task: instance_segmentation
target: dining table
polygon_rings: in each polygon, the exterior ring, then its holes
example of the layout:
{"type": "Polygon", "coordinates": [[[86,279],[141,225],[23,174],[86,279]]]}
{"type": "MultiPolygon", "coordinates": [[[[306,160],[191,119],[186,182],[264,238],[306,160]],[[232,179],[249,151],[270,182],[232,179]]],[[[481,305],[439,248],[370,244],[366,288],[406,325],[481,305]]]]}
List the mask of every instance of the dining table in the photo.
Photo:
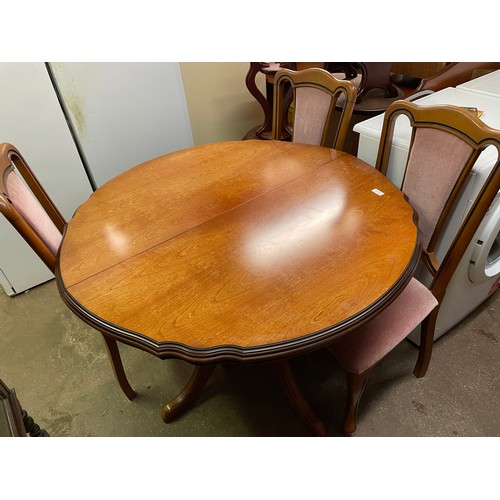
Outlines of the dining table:
{"type": "Polygon", "coordinates": [[[325,436],[325,426],[300,391],[292,370],[292,358],[324,348],[376,316],[400,294],[414,273],[420,257],[420,240],[416,213],[402,192],[372,166],[349,154],[329,148],[284,141],[245,140],[220,142],[191,147],[154,158],[128,170],[99,187],[77,210],[66,226],[59,252],[55,278],[63,301],[77,316],[109,338],[147,352],[162,359],[181,359],[193,365],[193,373],[177,397],[165,405],[160,416],[166,423],[187,410],[202,390],[219,363],[269,363],[297,414],[315,435],[325,436]]]}

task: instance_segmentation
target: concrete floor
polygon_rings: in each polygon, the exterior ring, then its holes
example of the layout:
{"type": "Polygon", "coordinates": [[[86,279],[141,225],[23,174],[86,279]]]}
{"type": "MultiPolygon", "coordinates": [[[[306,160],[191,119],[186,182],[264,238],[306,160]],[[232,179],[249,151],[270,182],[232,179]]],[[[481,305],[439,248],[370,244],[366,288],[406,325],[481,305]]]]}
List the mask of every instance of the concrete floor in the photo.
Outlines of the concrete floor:
{"type": "MultiPolygon", "coordinates": [[[[219,365],[201,396],[189,412],[168,424],[163,423],[159,415],[163,405],[176,395],[190,376],[191,368],[187,363],[176,360],[161,360],[131,347],[121,345],[122,357],[129,381],[139,395],[133,402],[128,401],[115,381],[101,335],[84,324],[68,310],[59,297],[55,283],[51,281],[12,298],[0,291],[0,378],[16,391],[22,405],[39,425],[55,436],[310,436],[309,432],[293,411],[278,386],[268,366],[219,365]]],[[[498,292],[436,343],[430,368],[424,379],[416,379],[411,372],[417,355],[415,347],[406,340],[379,364],[368,383],[360,405],[357,436],[500,436],[500,294],[498,292]]],[[[325,423],[328,436],[341,436],[345,392],[343,372],[328,353],[321,351],[294,360],[293,365],[296,377],[310,403],[325,423]]]]}

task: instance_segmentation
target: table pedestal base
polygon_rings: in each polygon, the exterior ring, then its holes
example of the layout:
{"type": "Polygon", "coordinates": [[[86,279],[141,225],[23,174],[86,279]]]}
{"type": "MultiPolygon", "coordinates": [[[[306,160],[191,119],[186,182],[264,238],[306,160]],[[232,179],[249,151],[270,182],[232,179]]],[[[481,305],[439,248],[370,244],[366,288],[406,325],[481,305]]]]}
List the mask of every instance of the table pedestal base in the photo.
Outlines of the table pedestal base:
{"type": "Polygon", "coordinates": [[[273,368],[279,383],[293,408],[297,414],[310,430],[316,435],[323,438],[326,434],[324,423],[318,418],[308,403],[302,395],[297,385],[292,373],[290,364],[288,360],[284,360],[273,363],[273,368]]]}
{"type": "Polygon", "coordinates": [[[207,366],[196,366],[188,382],[179,395],[164,407],[161,413],[161,417],[164,422],[169,422],[175,418],[187,408],[198,396],[208,381],[215,369],[215,365],[209,365],[207,366]]]}
{"type": "MultiPolygon", "coordinates": [[[[316,415],[301,393],[296,383],[291,370],[290,363],[286,360],[271,363],[274,371],[280,385],[292,406],[297,414],[310,430],[317,436],[324,437],[326,433],[324,424],[316,415]]],[[[162,420],[167,423],[173,420],[189,407],[195,400],[201,392],[215,369],[215,365],[210,365],[206,366],[196,366],[191,376],[186,385],[176,398],[175,398],[164,407],[161,413],[162,420]]]]}

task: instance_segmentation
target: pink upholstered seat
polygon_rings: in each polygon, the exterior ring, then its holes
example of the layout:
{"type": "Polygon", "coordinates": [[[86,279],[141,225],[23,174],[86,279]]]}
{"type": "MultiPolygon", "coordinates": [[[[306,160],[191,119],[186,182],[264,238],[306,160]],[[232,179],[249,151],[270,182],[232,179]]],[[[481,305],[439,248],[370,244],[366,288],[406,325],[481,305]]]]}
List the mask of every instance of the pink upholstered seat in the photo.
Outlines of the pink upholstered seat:
{"type": "Polygon", "coordinates": [[[293,126],[291,132],[292,141],[309,144],[326,146],[342,150],[349,126],[356,99],[356,89],[353,83],[348,80],[340,80],[324,69],[318,68],[311,68],[299,71],[294,71],[286,69],[281,69],[276,73],[274,81],[273,120],[273,139],[279,140],[283,127],[283,123],[288,124],[287,115],[290,104],[294,100],[294,108],[293,126]],[[285,88],[288,84],[291,88],[291,92],[285,93],[285,88]]]}
{"type": "Polygon", "coordinates": [[[336,357],[347,371],[359,374],[364,372],[379,361],[405,338],[438,304],[437,300],[427,288],[414,278],[410,282],[392,304],[370,322],[356,330],[355,334],[348,335],[336,342],[332,347],[336,357]]]}
{"type": "Polygon", "coordinates": [[[406,101],[396,101],[387,108],[382,131],[376,168],[386,175],[391,152],[392,135],[396,118],[403,113],[408,117],[413,130],[402,189],[418,215],[422,247],[422,261],[433,278],[428,288],[413,278],[399,296],[377,316],[361,327],[329,346],[330,351],[347,371],[348,397],[344,428],[345,434],[352,434],[356,430],[357,408],[366,383],[373,367],[421,323],[421,335],[419,353],[414,373],[418,378],[425,375],[431,359],[435,326],[440,304],[445,294],[448,283],[485,214],[500,188],[500,131],[489,128],[469,111],[453,106],[422,106],[406,101]],[[439,261],[435,254],[435,248],[451,209],[478,156],[488,146],[496,147],[498,156],[484,187],[466,216],[446,255],[439,261]]]}

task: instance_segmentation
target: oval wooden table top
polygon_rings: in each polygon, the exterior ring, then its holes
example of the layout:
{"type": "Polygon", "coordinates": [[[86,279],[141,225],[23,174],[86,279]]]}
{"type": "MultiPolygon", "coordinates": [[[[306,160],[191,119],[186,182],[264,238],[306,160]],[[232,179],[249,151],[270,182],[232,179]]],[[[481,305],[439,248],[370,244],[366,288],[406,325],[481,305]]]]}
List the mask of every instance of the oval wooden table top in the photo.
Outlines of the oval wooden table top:
{"type": "Polygon", "coordinates": [[[67,227],[61,246],[56,276],[62,299],[81,319],[109,336],[164,358],[176,357],[198,364],[226,361],[254,362],[285,358],[327,345],[366,321],[394,300],[411,278],[419,259],[418,233],[412,209],[399,190],[374,168],[349,154],[321,147],[277,141],[237,141],[216,143],[183,150],[148,161],[116,177],[98,189],[77,211],[67,227]]]}

